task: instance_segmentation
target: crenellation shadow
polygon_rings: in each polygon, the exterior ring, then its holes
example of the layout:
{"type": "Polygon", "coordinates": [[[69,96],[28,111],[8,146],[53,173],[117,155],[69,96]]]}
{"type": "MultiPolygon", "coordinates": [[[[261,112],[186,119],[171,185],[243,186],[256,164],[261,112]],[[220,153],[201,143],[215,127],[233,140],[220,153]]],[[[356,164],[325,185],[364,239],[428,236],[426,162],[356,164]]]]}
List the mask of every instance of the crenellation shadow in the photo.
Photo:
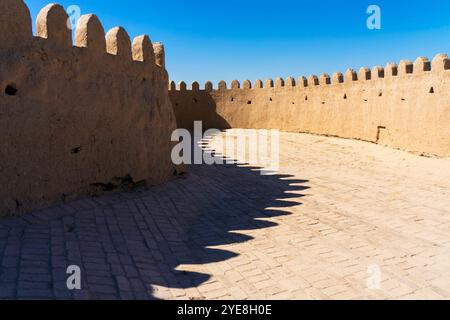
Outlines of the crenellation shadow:
{"type": "MultiPolygon", "coordinates": [[[[303,192],[309,189],[307,180],[298,179],[291,175],[282,174],[268,175],[261,175],[261,167],[226,162],[221,165],[191,165],[188,169],[189,174],[196,177],[196,181],[190,181],[189,176],[184,182],[191,193],[191,198],[186,202],[177,203],[177,211],[182,213],[177,219],[184,225],[183,236],[189,244],[188,253],[184,252],[182,257],[174,253],[174,262],[167,271],[173,275],[172,281],[152,284],[181,289],[196,287],[206,282],[211,278],[211,274],[188,271],[182,272],[177,270],[180,266],[205,265],[229,260],[240,256],[230,248],[216,248],[220,246],[236,245],[253,240],[254,237],[244,232],[277,227],[280,223],[261,219],[274,219],[292,214],[289,209],[303,204],[297,199],[305,196],[303,192]],[[180,283],[175,280],[179,277],[188,277],[191,281],[180,283]],[[206,197],[198,195],[204,192],[208,193],[206,197]]],[[[214,157],[219,157],[223,160],[231,160],[218,154],[213,154],[214,157]]],[[[200,143],[204,148],[206,143],[200,143]]]]}
{"type": "Polygon", "coordinates": [[[308,181],[284,174],[261,175],[261,167],[228,163],[223,165],[189,165],[187,174],[165,185],[121,193],[109,194],[99,198],[81,200],[20,217],[0,220],[0,251],[1,259],[10,263],[14,257],[15,264],[0,265],[0,288],[12,288],[7,297],[12,299],[35,298],[76,299],[165,299],[173,297],[163,292],[163,288],[178,289],[195,288],[211,280],[214,274],[208,268],[210,264],[228,261],[241,257],[237,246],[257,239],[258,230],[276,228],[281,223],[277,219],[293,214],[293,208],[303,205],[300,200],[308,189],[308,181]],[[48,277],[47,283],[41,279],[35,284],[48,289],[37,291],[28,291],[18,287],[19,279],[29,275],[29,265],[48,277]],[[65,289],[66,269],[70,264],[80,266],[82,274],[82,289],[74,292],[65,289]],[[22,256],[20,252],[33,253],[43,261],[28,261],[28,256],[22,256]]]}

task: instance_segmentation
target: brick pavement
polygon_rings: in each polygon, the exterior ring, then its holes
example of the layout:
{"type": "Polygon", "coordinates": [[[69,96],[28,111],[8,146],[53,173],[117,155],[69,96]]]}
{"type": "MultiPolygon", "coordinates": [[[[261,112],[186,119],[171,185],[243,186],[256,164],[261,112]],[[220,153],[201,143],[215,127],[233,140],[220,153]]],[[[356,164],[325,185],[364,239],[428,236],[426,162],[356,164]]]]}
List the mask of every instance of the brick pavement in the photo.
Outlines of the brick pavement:
{"type": "Polygon", "coordinates": [[[281,173],[274,176],[261,176],[256,168],[235,165],[213,166],[190,166],[188,175],[166,185],[72,202],[23,216],[0,219],[0,299],[252,299],[450,299],[450,159],[429,159],[367,143],[300,134],[282,133],[281,138],[281,173]],[[69,291],[66,287],[66,267],[78,264],[82,270],[82,291],[69,291]]]}

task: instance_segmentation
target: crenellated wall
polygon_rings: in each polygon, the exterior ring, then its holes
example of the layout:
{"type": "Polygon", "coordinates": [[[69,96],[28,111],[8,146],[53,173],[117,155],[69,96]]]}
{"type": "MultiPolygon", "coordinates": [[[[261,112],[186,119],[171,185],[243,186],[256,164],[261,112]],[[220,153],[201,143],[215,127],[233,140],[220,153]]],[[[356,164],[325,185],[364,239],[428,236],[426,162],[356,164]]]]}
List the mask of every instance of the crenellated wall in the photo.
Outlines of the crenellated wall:
{"type": "Polygon", "coordinates": [[[385,67],[361,68],[358,73],[350,69],[344,74],[338,72],[331,76],[324,74],[319,77],[313,75],[308,78],[300,77],[296,82],[293,78],[262,81],[258,80],[253,84],[247,80],[241,85],[238,81],[233,81],[229,90],[225,82],[221,81],[215,90],[211,82],[206,83],[204,89],[200,89],[199,84],[195,81],[189,90],[183,81],[176,86],[172,81],[169,88],[179,127],[191,129],[195,120],[203,120],[205,128],[228,128],[279,129],[284,131],[320,134],[368,141],[416,153],[446,157],[450,156],[450,61],[447,55],[439,54],[431,62],[426,58],[420,57],[414,63],[410,61],[401,61],[398,65],[391,63],[385,67]]]}
{"type": "Polygon", "coordinates": [[[131,41],[125,30],[119,27],[111,30],[106,34],[96,15],[83,15],[79,21],[72,41],[72,32],[67,26],[67,15],[61,6],[52,4],[42,9],[37,18],[37,37],[32,36],[32,21],[27,7],[22,0],[0,0],[0,134],[2,138],[0,146],[0,215],[18,213],[46,206],[59,201],[97,193],[103,189],[112,189],[123,184],[131,185],[143,182],[153,185],[167,181],[173,177],[174,169],[170,158],[171,150],[170,136],[177,124],[167,90],[168,76],[164,64],[164,47],[160,44],[152,44],[148,36],[140,36],[131,41]]]}

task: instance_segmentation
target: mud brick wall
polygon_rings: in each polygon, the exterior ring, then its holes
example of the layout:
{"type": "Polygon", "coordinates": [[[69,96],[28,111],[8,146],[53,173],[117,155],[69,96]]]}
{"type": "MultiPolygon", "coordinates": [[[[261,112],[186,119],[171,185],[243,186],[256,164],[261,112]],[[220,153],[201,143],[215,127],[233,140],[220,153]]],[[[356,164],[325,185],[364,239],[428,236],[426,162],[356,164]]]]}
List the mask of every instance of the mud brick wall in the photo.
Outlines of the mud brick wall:
{"type": "Polygon", "coordinates": [[[172,145],[169,138],[176,127],[176,120],[167,90],[168,75],[164,65],[164,48],[160,43],[152,44],[148,36],[140,36],[131,41],[126,31],[120,27],[114,28],[106,34],[96,15],[85,15],[80,18],[72,40],[72,32],[67,26],[68,16],[61,6],[52,4],[42,9],[37,18],[36,37],[32,33],[32,21],[27,7],[22,0],[0,0],[0,215],[15,214],[43,207],[56,202],[93,194],[125,184],[141,183],[145,182],[150,185],[163,183],[173,177],[174,169],[170,157],[172,145]]]}
{"type": "Polygon", "coordinates": [[[169,88],[179,127],[191,129],[195,120],[204,121],[204,127],[223,129],[228,128],[279,129],[284,131],[309,133],[363,140],[416,153],[446,157],[450,156],[450,61],[447,55],[439,54],[431,61],[421,56],[414,62],[403,60],[399,64],[389,63],[386,67],[362,68],[357,72],[350,69],[343,73],[337,72],[331,76],[327,75],[284,79],[268,80],[264,83],[258,79],[254,84],[247,80],[240,84],[237,80],[233,81],[230,89],[222,80],[215,89],[209,80],[201,90],[198,82],[193,82],[189,89],[184,81],[176,85],[172,81],[169,88]]]}

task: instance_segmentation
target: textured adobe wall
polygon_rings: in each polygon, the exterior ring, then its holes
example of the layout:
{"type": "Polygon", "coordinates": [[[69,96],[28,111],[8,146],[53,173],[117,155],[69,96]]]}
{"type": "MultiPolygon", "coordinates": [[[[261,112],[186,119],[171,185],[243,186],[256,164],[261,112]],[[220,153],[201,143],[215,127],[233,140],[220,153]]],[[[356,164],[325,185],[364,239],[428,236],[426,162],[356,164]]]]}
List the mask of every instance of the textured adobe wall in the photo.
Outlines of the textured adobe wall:
{"type": "Polygon", "coordinates": [[[149,184],[158,184],[169,180],[173,175],[174,170],[170,157],[171,148],[170,135],[176,127],[176,121],[167,91],[168,76],[164,64],[164,51],[162,45],[154,44],[155,49],[147,36],[138,37],[131,43],[129,36],[122,28],[114,28],[105,35],[102,25],[95,15],[85,15],[79,20],[73,47],[71,31],[66,27],[67,15],[60,5],[50,5],[42,9],[37,19],[37,37],[32,36],[31,20],[28,9],[22,0],[0,0],[0,133],[2,140],[0,147],[0,215],[16,213],[43,207],[59,200],[97,193],[103,187],[110,188],[126,183],[145,181],[149,184]]]}
{"type": "Polygon", "coordinates": [[[386,68],[376,67],[372,69],[362,68],[358,74],[352,70],[348,70],[345,74],[335,73],[331,78],[325,74],[320,77],[312,76],[308,79],[301,77],[297,82],[291,78],[284,80],[267,80],[265,85],[259,80],[253,85],[247,80],[241,85],[238,81],[234,81],[228,90],[225,82],[220,82],[217,90],[213,90],[210,82],[206,83],[204,90],[200,90],[197,82],[193,83],[190,90],[186,90],[186,84],[182,81],[176,89],[174,82],[170,83],[170,93],[179,126],[190,129],[194,120],[204,120],[204,127],[227,128],[261,128],[329,135],[364,140],[412,152],[441,156],[450,156],[450,61],[447,56],[442,54],[436,56],[431,63],[427,58],[418,58],[415,62],[401,61],[399,65],[389,63],[386,68]]]}

